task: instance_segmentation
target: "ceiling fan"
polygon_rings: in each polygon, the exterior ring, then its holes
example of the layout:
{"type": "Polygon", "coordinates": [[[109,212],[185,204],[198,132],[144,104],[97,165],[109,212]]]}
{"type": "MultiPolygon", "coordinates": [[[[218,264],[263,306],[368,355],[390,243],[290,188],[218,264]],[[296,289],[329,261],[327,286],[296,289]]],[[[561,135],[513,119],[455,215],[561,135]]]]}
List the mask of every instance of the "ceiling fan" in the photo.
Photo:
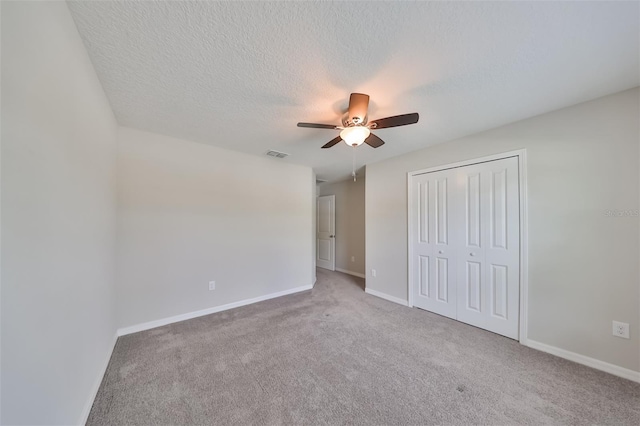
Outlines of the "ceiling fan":
{"type": "Polygon", "coordinates": [[[308,123],[300,122],[296,125],[300,127],[326,129],[337,130],[341,130],[340,135],[329,142],[322,146],[322,148],[329,148],[337,144],[343,139],[348,146],[356,147],[364,143],[374,148],[378,148],[385,143],[370,131],[374,129],[381,129],[418,123],[419,116],[418,113],[412,113],[383,118],[369,122],[367,112],[368,112],[369,96],[365,94],[353,93],[350,96],[348,111],[342,119],[342,126],[338,126],[327,124],[308,123]]]}

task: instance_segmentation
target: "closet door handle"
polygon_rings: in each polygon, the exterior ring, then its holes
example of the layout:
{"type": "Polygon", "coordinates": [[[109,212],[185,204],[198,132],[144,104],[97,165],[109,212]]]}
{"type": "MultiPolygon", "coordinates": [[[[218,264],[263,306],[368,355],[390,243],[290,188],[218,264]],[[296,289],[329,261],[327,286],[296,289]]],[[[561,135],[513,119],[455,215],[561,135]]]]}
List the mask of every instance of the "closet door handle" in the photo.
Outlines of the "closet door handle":
{"type": "Polygon", "coordinates": [[[441,250],[438,251],[439,254],[443,254],[443,251],[441,250]]]}
{"type": "Polygon", "coordinates": [[[472,252],[471,251],[470,256],[474,257],[472,256],[475,256],[475,253],[472,252]]]}

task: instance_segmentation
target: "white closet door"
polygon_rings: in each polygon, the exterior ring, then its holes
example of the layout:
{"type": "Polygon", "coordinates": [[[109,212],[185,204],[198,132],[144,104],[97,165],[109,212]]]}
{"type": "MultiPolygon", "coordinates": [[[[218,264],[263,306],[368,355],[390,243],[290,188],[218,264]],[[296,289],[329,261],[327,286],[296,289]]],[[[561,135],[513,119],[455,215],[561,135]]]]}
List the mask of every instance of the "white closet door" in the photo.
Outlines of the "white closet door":
{"type": "Polygon", "coordinates": [[[518,339],[519,309],[519,213],[518,159],[515,157],[458,168],[456,180],[461,187],[456,192],[456,222],[462,231],[455,243],[458,248],[457,277],[457,319],[461,321],[514,339],[518,339]]]}
{"type": "Polygon", "coordinates": [[[519,327],[519,192],[518,161],[517,156],[483,163],[413,176],[412,183],[411,233],[409,237],[412,251],[410,263],[414,306],[516,339],[519,327]]]}
{"type": "Polygon", "coordinates": [[[412,228],[414,234],[411,238],[413,249],[413,297],[414,305],[423,309],[452,318],[456,318],[456,253],[451,243],[456,239],[455,228],[451,222],[451,187],[456,184],[453,182],[454,172],[449,170],[414,177],[413,192],[414,208],[412,218],[413,223],[412,228]]]}

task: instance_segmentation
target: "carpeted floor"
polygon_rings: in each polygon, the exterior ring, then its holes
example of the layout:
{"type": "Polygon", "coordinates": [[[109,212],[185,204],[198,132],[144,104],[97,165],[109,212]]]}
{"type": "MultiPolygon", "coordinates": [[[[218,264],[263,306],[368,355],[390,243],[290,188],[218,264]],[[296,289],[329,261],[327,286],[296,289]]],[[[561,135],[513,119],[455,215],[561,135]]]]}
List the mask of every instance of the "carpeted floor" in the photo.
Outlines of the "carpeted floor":
{"type": "Polygon", "coordinates": [[[363,293],[363,280],[339,273],[319,270],[317,284],[313,290],[122,337],[119,339],[89,418],[90,425],[175,424],[446,424],[640,424],[640,385],[522,346],[518,342],[417,309],[410,309],[363,293]]]}

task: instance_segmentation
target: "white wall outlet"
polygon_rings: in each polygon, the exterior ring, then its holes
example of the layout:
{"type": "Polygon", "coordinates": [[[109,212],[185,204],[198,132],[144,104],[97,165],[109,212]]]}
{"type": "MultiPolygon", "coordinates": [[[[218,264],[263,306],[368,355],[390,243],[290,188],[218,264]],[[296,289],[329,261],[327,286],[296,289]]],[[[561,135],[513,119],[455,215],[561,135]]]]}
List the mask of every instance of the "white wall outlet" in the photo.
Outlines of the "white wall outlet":
{"type": "Polygon", "coordinates": [[[613,328],[612,333],[614,336],[629,339],[629,324],[616,321],[613,321],[612,324],[613,324],[613,328]]]}
{"type": "Polygon", "coordinates": [[[352,263],[355,262],[355,256],[351,256],[351,261],[352,263]]]}
{"type": "Polygon", "coordinates": [[[210,281],[209,284],[209,288],[210,292],[211,290],[215,290],[215,283],[216,285],[215,281],[210,281]]]}
{"type": "Polygon", "coordinates": [[[372,277],[376,277],[376,271],[375,269],[371,269],[371,273],[372,277]]]}

